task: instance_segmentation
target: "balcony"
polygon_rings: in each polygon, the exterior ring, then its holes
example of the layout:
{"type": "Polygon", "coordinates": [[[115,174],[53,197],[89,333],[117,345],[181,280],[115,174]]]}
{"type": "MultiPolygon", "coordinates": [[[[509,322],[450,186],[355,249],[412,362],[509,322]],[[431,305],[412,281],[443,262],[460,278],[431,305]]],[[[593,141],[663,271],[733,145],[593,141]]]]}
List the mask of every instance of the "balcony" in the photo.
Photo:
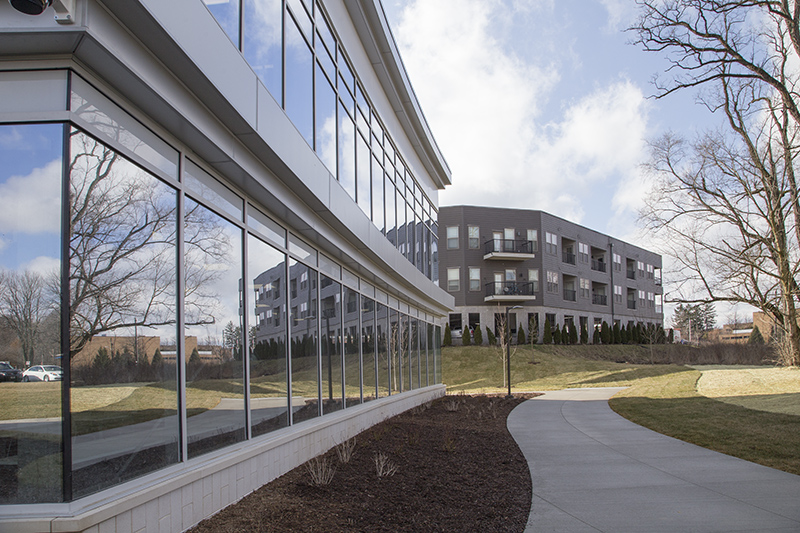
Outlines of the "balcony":
{"type": "Polygon", "coordinates": [[[575,254],[570,252],[564,251],[562,254],[562,259],[564,263],[566,263],[574,265],[576,264],[576,256],[575,254]]]}
{"type": "Polygon", "coordinates": [[[576,290],[564,289],[563,292],[563,299],[566,301],[576,301],[576,290]]]}
{"type": "Polygon", "coordinates": [[[636,278],[636,274],[635,269],[627,269],[626,274],[628,279],[635,280],[636,278]]]}
{"type": "Polygon", "coordinates": [[[492,282],[485,284],[485,302],[522,301],[531,300],[535,300],[535,295],[532,282],[519,282],[510,281],[506,282],[492,282]]]}
{"type": "Polygon", "coordinates": [[[603,306],[607,305],[607,295],[603,294],[592,294],[592,303],[595,305],[603,305],[603,306]]]}
{"type": "Polygon", "coordinates": [[[534,241],[526,240],[502,239],[494,239],[484,243],[484,260],[504,260],[521,261],[535,258],[536,244],[534,241]]]}
{"type": "Polygon", "coordinates": [[[591,269],[597,271],[606,273],[606,264],[604,261],[600,261],[593,259],[592,258],[591,265],[591,269]]]}

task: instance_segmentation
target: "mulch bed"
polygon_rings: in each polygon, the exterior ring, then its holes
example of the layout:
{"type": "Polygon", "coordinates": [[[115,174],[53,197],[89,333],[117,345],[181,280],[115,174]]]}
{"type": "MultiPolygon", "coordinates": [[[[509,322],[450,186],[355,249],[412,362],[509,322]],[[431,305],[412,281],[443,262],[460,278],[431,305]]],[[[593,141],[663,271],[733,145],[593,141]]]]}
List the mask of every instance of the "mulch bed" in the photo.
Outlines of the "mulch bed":
{"type": "Polygon", "coordinates": [[[257,532],[452,531],[511,532],[524,530],[531,504],[531,479],[526,461],[506,427],[506,419],[511,410],[534,393],[509,399],[498,396],[448,396],[389,419],[357,436],[355,449],[349,462],[341,463],[334,448],[322,457],[336,471],[328,485],[314,485],[307,465],[296,468],[196,526],[191,532],[257,532]],[[375,456],[381,453],[397,468],[392,476],[378,477],[375,456]]]}

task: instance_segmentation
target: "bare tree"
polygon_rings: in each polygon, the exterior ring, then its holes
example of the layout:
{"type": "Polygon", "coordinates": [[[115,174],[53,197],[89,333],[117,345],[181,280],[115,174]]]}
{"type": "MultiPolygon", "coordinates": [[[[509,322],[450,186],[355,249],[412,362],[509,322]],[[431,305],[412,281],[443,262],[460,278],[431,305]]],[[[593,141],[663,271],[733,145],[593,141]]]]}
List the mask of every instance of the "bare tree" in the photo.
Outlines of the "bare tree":
{"type": "Polygon", "coordinates": [[[729,302],[750,304],[764,311],[785,329],[796,364],[800,361],[800,331],[797,324],[798,270],[800,266],[800,204],[794,170],[798,149],[798,130],[800,119],[796,91],[800,77],[797,67],[800,56],[800,4],[794,1],[741,0],[733,1],[695,0],[637,0],[641,17],[632,29],[646,51],[663,53],[671,65],[665,78],[655,80],[659,98],[687,88],[701,88],[700,100],[712,111],[723,113],[727,127],[706,133],[691,144],[669,133],[652,144],[652,157],[648,167],[655,179],[655,188],[641,216],[647,227],[668,243],[666,251],[677,258],[678,264],[674,277],[681,280],[673,300],[685,303],[729,302]]]}
{"type": "MultiPolygon", "coordinates": [[[[508,386],[506,371],[508,358],[509,354],[512,358],[515,355],[517,347],[512,342],[510,324],[507,323],[505,311],[496,314],[497,318],[497,326],[498,330],[496,350],[502,363],[503,375],[503,388],[508,386]]],[[[498,310],[502,309],[498,305],[498,310]]]]}
{"type": "Polygon", "coordinates": [[[51,292],[44,277],[32,271],[6,271],[0,273],[0,314],[4,322],[17,336],[20,342],[24,361],[35,361],[36,352],[41,340],[41,334],[47,317],[57,309],[57,300],[51,292]]]}

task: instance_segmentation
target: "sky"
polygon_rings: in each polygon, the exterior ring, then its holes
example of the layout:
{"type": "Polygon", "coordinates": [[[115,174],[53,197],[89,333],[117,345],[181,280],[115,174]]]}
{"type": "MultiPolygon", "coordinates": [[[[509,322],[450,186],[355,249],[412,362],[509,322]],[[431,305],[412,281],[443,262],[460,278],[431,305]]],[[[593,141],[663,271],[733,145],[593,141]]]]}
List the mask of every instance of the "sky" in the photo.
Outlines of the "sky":
{"type": "MultiPolygon", "coordinates": [[[[440,193],[440,205],[480,205],[540,209],[651,250],[653,244],[636,222],[650,183],[640,167],[648,158],[648,143],[669,130],[691,139],[699,132],[715,126],[722,119],[695,102],[697,95],[687,91],[656,100],[652,79],[669,67],[664,58],[629,43],[635,36],[626,30],[638,18],[634,0],[383,0],[384,9],[415,92],[439,146],[452,171],[453,184],[440,193]]],[[[665,319],[671,317],[671,306],[665,307],[665,319]]]]}

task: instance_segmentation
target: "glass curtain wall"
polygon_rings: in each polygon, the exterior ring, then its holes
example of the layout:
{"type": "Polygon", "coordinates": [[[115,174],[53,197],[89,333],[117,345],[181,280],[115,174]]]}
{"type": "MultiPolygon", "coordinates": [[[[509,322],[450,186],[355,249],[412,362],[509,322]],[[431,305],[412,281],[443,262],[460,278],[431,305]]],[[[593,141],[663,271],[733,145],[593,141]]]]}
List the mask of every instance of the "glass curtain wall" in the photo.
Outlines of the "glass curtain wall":
{"type": "Polygon", "coordinates": [[[420,368],[419,363],[419,347],[418,320],[415,318],[409,318],[409,325],[410,329],[409,336],[409,389],[414,389],[419,388],[419,372],[420,368]]]}
{"type": "Polygon", "coordinates": [[[364,402],[373,400],[378,396],[377,387],[377,378],[378,374],[377,357],[376,314],[376,304],[374,300],[362,295],[361,298],[361,353],[362,361],[361,366],[363,370],[363,398],[364,402]]]}
{"type": "Polygon", "coordinates": [[[344,314],[344,377],[346,406],[350,407],[361,403],[361,358],[360,351],[361,347],[360,336],[360,296],[357,291],[345,286],[343,290],[344,314]]]}
{"type": "Polygon", "coordinates": [[[411,263],[430,278],[437,275],[427,240],[437,240],[436,232],[429,232],[422,224],[426,213],[436,213],[433,204],[424,194],[382,124],[332,30],[321,2],[292,0],[205,0],[207,7],[307,142],[332,174],[361,209],[411,263]]]}
{"type": "Polygon", "coordinates": [[[388,317],[389,313],[389,309],[383,304],[376,302],[375,307],[375,324],[377,355],[377,391],[379,397],[388,396],[391,389],[389,371],[390,365],[390,339],[388,317]]]}
{"type": "Polygon", "coordinates": [[[388,335],[389,337],[389,363],[390,367],[389,371],[391,380],[390,385],[390,394],[395,394],[401,392],[402,388],[401,356],[402,350],[402,342],[401,325],[399,319],[400,317],[398,311],[390,308],[388,311],[389,327],[388,335]]]}

